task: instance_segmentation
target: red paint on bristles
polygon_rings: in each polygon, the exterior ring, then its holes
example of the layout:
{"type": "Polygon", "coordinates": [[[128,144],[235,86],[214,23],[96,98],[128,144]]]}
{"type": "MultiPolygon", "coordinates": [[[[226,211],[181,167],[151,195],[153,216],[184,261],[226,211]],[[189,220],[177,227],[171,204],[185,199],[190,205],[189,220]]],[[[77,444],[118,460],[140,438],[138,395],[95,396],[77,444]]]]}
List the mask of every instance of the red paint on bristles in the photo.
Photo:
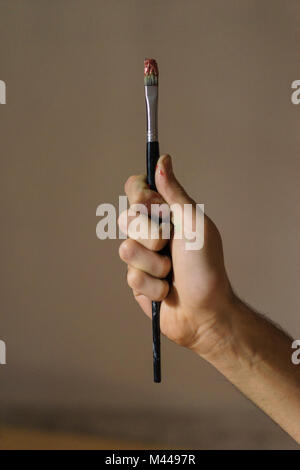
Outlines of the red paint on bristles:
{"type": "Polygon", "coordinates": [[[146,58],[144,61],[144,76],[146,77],[151,75],[158,76],[158,68],[156,60],[152,58],[146,58]]]}

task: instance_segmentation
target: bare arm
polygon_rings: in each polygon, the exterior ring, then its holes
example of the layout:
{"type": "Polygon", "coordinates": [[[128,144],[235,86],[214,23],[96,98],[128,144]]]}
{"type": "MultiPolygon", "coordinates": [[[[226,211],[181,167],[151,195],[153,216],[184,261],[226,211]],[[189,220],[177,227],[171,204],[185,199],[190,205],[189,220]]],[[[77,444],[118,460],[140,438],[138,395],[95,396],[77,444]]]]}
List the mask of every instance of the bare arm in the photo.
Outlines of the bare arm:
{"type": "MultiPolygon", "coordinates": [[[[264,411],[300,444],[300,366],[294,365],[291,360],[292,348],[291,350],[292,339],[286,334],[269,321],[253,310],[238,299],[234,300],[227,314],[229,321],[228,325],[217,333],[221,335],[218,345],[202,355],[206,359],[213,365],[229,380],[250,399],[264,411]],[[226,340],[222,340],[225,336],[226,340]]],[[[198,347],[194,350],[201,355],[201,344],[201,340],[198,347]]]]}
{"type": "MultiPolygon", "coordinates": [[[[204,220],[204,247],[197,251],[186,251],[185,240],[172,238],[170,242],[171,259],[158,253],[166,241],[161,238],[153,239],[143,235],[133,236],[129,229],[132,218],[123,213],[119,221],[121,228],[130,237],[120,245],[120,257],[128,264],[128,284],[132,289],[137,301],[146,314],[151,317],[151,300],[162,300],[160,324],[162,332],[175,342],[192,350],[208,361],[249,398],[261,408],[295,439],[300,443],[300,367],[293,364],[291,360],[291,350],[292,339],[272,323],[243,303],[233,292],[225,270],[221,237],[214,223],[206,216],[204,220]],[[172,267],[173,271],[171,285],[164,279],[172,267]]],[[[142,203],[149,207],[153,203],[166,203],[170,206],[189,204],[196,210],[196,204],[180,185],[174,175],[170,156],[166,155],[160,158],[156,172],[156,184],[159,195],[149,189],[144,175],[128,178],[125,188],[130,204],[142,203]]],[[[146,234],[149,221],[145,216],[144,221],[146,234]]]]}

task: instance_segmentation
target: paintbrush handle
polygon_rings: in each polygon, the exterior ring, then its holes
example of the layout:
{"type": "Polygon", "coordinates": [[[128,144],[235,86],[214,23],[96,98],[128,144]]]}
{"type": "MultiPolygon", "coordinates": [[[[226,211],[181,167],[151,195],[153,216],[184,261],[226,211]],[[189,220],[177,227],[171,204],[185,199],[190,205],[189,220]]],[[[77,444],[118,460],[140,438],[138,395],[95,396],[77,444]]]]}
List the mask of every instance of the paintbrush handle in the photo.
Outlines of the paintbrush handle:
{"type": "Polygon", "coordinates": [[[156,140],[155,142],[147,142],[147,147],[146,151],[147,159],[147,182],[152,190],[157,191],[155,181],[155,173],[157,164],[159,157],[159,144],[156,140]]]}
{"type": "MultiPolygon", "coordinates": [[[[154,382],[161,383],[161,365],[160,342],[160,308],[161,302],[152,301],[152,324],[153,346],[153,364],[154,382]]],[[[155,178],[155,173],[157,162],[159,158],[159,144],[156,140],[155,142],[147,142],[146,156],[147,158],[147,181],[151,189],[156,191],[155,178]]]]}

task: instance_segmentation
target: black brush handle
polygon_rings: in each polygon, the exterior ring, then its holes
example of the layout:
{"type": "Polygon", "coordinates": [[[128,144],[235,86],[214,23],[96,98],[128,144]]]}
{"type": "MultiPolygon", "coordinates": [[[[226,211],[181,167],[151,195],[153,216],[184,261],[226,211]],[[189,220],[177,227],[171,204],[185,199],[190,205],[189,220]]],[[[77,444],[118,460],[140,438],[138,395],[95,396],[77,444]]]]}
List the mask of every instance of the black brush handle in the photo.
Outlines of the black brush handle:
{"type": "MultiPolygon", "coordinates": [[[[161,364],[160,341],[160,310],[161,302],[152,301],[152,324],[153,346],[153,362],[154,382],[158,383],[161,382],[161,364]]],[[[159,144],[156,140],[156,142],[148,142],[147,145],[146,155],[147,157],[147,181],[151,189],[156,191],[155,178],[155,173],[157,162],[159,158],[159,144]]]]}

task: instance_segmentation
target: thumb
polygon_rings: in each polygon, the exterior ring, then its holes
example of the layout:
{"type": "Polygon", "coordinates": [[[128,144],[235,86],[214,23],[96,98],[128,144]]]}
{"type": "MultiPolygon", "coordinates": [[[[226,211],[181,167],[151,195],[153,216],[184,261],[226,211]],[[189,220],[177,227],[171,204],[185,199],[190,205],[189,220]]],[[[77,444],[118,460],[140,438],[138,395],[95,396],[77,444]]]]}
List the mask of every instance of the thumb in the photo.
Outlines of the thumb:
{"type": "Polygon", "coordinates": [[[176,204],[176,203],[181,205],[189,203],[193,203],[192,199],[191,199],[177,180],[173,172],[172,160],[170,155],[164,155],[159,158],[156,169],[155,179],[157,190],[169,205],[176,204]]]}

